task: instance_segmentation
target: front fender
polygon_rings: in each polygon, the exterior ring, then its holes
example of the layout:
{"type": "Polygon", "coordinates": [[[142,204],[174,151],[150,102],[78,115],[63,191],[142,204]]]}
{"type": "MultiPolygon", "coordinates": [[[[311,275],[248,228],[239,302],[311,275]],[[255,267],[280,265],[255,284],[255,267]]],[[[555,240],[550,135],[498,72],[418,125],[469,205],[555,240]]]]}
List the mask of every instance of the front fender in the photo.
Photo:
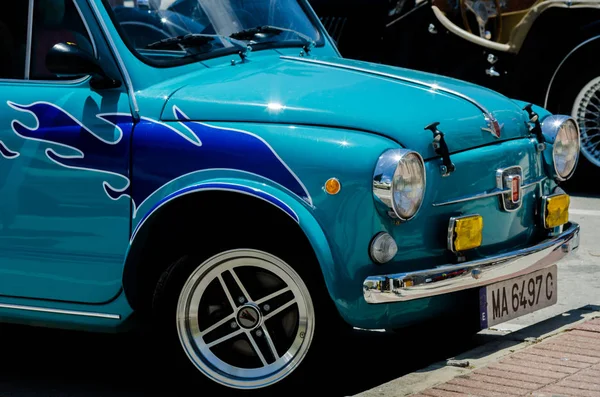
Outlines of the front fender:
{"type": "Polygon", "coordinates": [[[133,230],[128,250],[130,251],[136,242],[136,238],[146,225],[152,223],[147,221],[153,218],[161,207],[188,194],[212,191],[225,191],[238,194],[248,195],[271,204],[280,210],[287,216],[297,223],[309,241],[319,262],[330,295],[334,300],[334,263],[332,254],[325,235],[321,227],[307,207],[305,203],[279,188],[268,185],[264,183],[240,177],[238,178],[211,178],[200,181],[193,181],[171,193],[165,194],[157,200],[153,207],[143,215],[133,230]]]}
{"type": "MultiPolygon", "coordinates": [[[[133,208],[130,256],[135,258],[142,245],[136,243],[145,233],[140,233],[159,207],[185,194],[219,188],[239,194],[249,194],[276,206],[298,224],[312,246],[320,265],[329,294],[343,317],[349,322],[358,315],[356,310],[362,303],[362,273],[372,262],[367,249],[372,238],[390,219],[381,217],[375,207],[372,191],[373,172],[377,159],[387,149],[398,146],[388,138],[367,132],[317,126],[250,123],[205,123],[189,121],[167,122],[152,121],[143,118],[134,131],[132,180],[131,189],[133,208]],[[329,178],[337,178],[343,187],[338,194],[330,195],[322,187],[329,178]]],[[[136,267],[136,261],[128,256],[125,274],[136,267]]]]}

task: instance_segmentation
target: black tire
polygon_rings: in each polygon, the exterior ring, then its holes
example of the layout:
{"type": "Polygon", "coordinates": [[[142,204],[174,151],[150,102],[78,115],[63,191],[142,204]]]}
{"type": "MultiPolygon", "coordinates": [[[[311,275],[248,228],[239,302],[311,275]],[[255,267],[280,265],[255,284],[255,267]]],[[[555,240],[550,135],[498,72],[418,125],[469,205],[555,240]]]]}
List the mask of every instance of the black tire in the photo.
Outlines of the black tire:
{"type": "MultiPolygon", "coordinates": [[[[559,71],[553,84],[550,99],[548,105],[548,109],[555,114],[562,114],[572,116],[576,100],[584,88],[591,82],[600,76],[600,73],[592,61],[600,49],[600,44],[588,48],[584,47],[568,58],[559,71]]],[[[597,164],[593,164],[586,156],[582,141],[582,148],[576,170],[572,178],[560,184],[567,192],[574,191],[588,193],[600,193],[600,186],[588,182],[597,179],[600,175],[600,168],[597,164]]],[[[579,118],[575,118],[583,131],[583,121],[579,118]]]]}
{"type": "Polygon", "coordinates": [[[204,391],[208,388],[218,393],[228,395],[248,394],[273,395],[280,394],[285,391],[293,390],[299,393],[313,390],[316,381],[326,386],[331,385],[332,372],[323,370],[323,352],[336,356],[337,348],[343,348],[343,335],[351,329],[341,318],[326,290],[321,270],[312,251],[302,250],[294,253],[293,249],[302,247],[280,246],[281,237],[273,239],[273,234],[255,232],[246,236],[244,243],[231,241],[227,243],[210,242],[209,248],[199,251],[191,250],[182,253],[181,257],[169,266],[160,278],[155,290],[152,304],[154,321],[159,341],[166,341],[163,351],[176,365],[170,367],[179,381],[175,383],[187,390],[197,385],[204,391]],[[180,294],[189,277],[203,262],[217,254],[236,249],[249,249],[262,251],[275,256],[291,266],[300,277],[308,289],[314,307],[314,334],[307,353],[298,366],[286,377],[274,384],[262,388],[241,390],[222,385],[204,375],[192,362],[185,353],[177,329],[176,313],[180,294]]]}

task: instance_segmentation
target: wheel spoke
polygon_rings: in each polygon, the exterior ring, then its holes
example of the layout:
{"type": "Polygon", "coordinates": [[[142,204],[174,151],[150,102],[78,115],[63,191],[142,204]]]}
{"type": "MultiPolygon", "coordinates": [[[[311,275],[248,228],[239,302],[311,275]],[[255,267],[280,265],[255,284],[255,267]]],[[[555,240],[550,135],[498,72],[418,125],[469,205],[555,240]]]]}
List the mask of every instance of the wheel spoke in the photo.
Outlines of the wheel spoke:
{"type": "Polygon", "coordinates": [[[232,308],[235,312],[236,307],[237,307],[230,292],[229,291],[223,279],[221,274],[219,274],[218,277],[219,280],[223,289],[223,290],[227,297],[229,302],[230,302],[232,308]]]}
{"type": "Polygon", "coordinates": [[[246,301],[251,301],[251,298],[249,294],[246,290],[241,281],[238,277],[234,270],[235,269],[230,269],[230,271],[233,277],[239,288],[242,292],[246,301]]]}
{"type": "Polygon", "coordinates": [[[261,364],[262,362],[263,366],[267,366],[268,364],[265,359],[263,355],[255,341],[254,342],[253,336],[250,332],[246,332],[247,336],[251,343],[255,352],[261,361],[261,364]]]}
{"type": "Polygon", "coordinates": [[[202,337],[228,322],[229,321],[234,320],[235,317],[234,314],[230,314],[218,322],[208,328],[200,333],[199,336],[202,337]]]}
{"type": "Polygon", "coordinates": [[[273,342],[271,337],[267,329],[266,325],[263,325],[262,328],[264,335],[272,354],[276,361],[278,358],[279,360],[279,356],[273,342]]]}
{"type": "Polygon", "coordinates": [[[244,331],[243,329],[239,329],[235,331],[216,340],[212,342],[207,344],[208,349],[209,348],[213,348],[212,347],[226,341],[239,335],[243,333],[244,331]]]}
{"type": "Polygon", "coordinates": [[[296,303],[296,299],[293,299],[288,302],[267,315],[264,316],[264,321],[265,321],[271,318],[279,313],[289,307],[293,304],[296,303]]]}
{"type": "Polygon", "coordinates": [[[591,101],[589,101],[588,104],[588,106],[590,106],[594,108],[599,111],[600,111],[600,107],[599,107],[594,103],[591,101]]]}
{"type": "Polygon", "coordinates": [[[258,305],[260,305],[289,291],[290,291],[290,287],[289,286],[284,288],[266,296],[254,302],[258,305]]]}

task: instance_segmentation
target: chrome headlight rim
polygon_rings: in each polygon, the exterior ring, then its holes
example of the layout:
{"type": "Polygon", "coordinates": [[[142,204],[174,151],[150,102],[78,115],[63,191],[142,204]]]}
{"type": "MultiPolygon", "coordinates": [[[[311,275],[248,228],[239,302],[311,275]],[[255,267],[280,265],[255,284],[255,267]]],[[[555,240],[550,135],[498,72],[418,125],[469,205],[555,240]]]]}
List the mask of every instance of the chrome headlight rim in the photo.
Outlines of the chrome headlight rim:
{"type": "Polygon", "coordinates": [[[373,174],[373,193],[376,199],[390,210],[388,213],[391,217],[396,218],[402,222],[407,222],[414,218],[419,212],[423,204],[427,186],[425,164],[424,160],[420,154],[413,150],[401,148],[395,149],[387,149],[379,158],[373,174]],[[421,169],[422,182],[423,186],[419,204],[410,216],[403,216],[397,210],[394,201],[394,194],[395,188],[394,181],[394,177],[403,160],[412,155],[416,156],[421,169]]]}
{"type": "Polygon", "coordinates": [[[542,123],[542,131],[546,142],[552,145],[551,157],[552,165],[551,169],[553,174],[552,178],[558,182],[563,182],[572,178],[577,168],[581,151],[581,134],[579,126],[575,119],[573,117],[564,115],[553,115],[546,118],[542,123]],[[560,133],[564,131],[563,127],[564,127],[569,123],[574,127],[577,134],[575,141],[577,145],[577,148],[573,165],[569,172],[565,175],[560,173],[557,166],[556,155],[556,147],[555,143],[560,133]]]}

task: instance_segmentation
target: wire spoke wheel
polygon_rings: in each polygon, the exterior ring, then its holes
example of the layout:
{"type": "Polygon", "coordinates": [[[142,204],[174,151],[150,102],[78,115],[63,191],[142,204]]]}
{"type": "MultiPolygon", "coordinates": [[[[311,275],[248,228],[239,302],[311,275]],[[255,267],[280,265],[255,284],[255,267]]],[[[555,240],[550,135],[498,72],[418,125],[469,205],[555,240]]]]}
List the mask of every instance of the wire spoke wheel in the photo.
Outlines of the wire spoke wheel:
{"type": "Polygon", "coordinates": [[[572,113],[573,118],[577,121],[581,134],[581,150],[583,155],[595,166],[600,167],[600,77],[589,82],[580,92],[577,96],[573,106],[572,113]]]}
{"type": "Polygon", "coordinates": [[[300,277],[287,263],[269,253],[253,250],[232,250],[217,255],[204,262],[191,274],[180,293],[177,308],[177,329],[180,341],[188,357],[199,370],[213,380],[225,386],[242,389],[257,389],[277,383],[296,369],[307,353],[314,333],[315,314],[309,291],[300,277]]]}

